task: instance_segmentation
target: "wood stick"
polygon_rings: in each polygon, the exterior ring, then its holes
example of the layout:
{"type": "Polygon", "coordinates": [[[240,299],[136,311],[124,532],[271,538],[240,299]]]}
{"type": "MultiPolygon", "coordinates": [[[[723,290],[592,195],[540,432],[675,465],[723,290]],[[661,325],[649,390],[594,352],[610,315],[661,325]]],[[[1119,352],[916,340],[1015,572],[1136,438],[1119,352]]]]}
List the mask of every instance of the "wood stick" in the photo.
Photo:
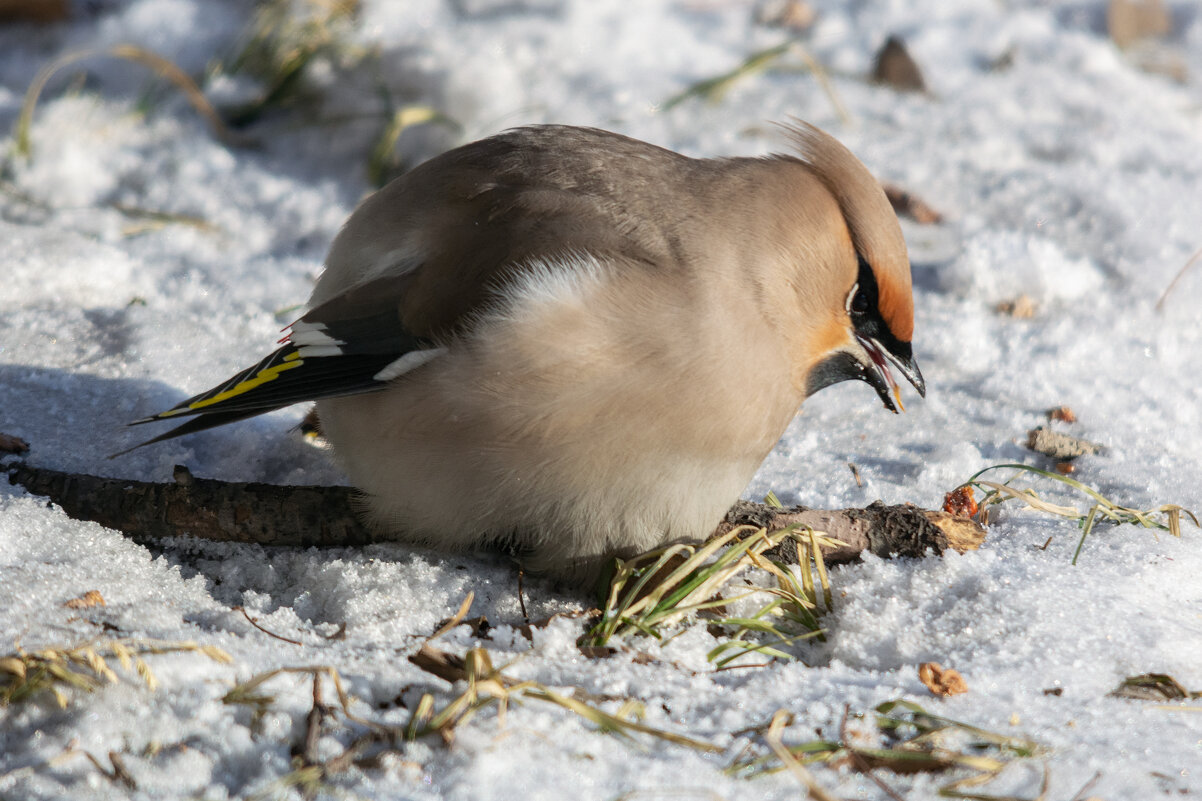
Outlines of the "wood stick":
{"type": "Polygon", "coordinates": [[[19,464],[9,468],[9,482],[21,485],[34,494],[48,497],[74,519],[94,521],[142,540],[184,535],[217,541],[286,546],[356,546],[378,541],[357,517],[358,493],[353,488],[337,486],[287,486],[196,478],[184,467],[176,466],[172,483],[154,483],[61,472],[19,464]]]}
{"type": "MultiPolygon", "coordinates": [[[[19,463],[9,467],[9,480],[34,494],[48,497],[74,519],[94,521],[142,540],[184,535],[217,541],[277,546],[326,547],[357,546],[389,539],[375,535],[358,519],[359,493],[354,488],[337,486],[286,486],[195,478],[186,468],[177,465],[172,483],[154,483],[54,471],[19,463]]],[[[970,519],[908,505],[886,506],[879,502],[862,509],[815,510],[798,507],[782,509],[740,500],[715,532],[722,535],[734,526],[749,524],[776,530],[791,525],[808,526],[842,542],[843,546],[823,550],[826,563],[855,562],[864,550],[885,558],[900,556],[922,556],[931,551],[939,555],[949,547],[959,551],[975,549],[984,538],[984,530],[970,519]]],[[[795,546],[786,542],[777,556],[785,561],[798,561],[795,546]]]]}
{"type": "MultiPolygon", "coordinates": [[[[824,559],[829,565],[857,561],[865,550],[883,558],[924,556],[929,550],[941,555],[948,547],[959,552],[977,549],[985,537],[984,529],[972,519],[940,511],[923,509],[909,504],[889,506],[877,501],[864,508],[833,510],[810,509],[800,506],[780,508],[740,500],[731,509],[716,533],[720,535],[739,525],[753,525],[774,530],[790,526],[807,527],[843,542],[843,546],[822,549],[824,559]]],[[[798,560],[795,543],[788,541],[779,548],[778,558],[794,564],[798,560]]]]}

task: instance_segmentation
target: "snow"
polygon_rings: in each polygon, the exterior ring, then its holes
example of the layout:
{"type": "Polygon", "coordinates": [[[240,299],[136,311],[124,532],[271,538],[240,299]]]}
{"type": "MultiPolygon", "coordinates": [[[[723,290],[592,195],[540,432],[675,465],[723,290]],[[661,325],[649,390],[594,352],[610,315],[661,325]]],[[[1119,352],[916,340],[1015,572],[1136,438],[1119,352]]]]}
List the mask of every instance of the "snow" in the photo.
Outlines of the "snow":
{"type": "MultiPolygon", "coordinates": [[[[414,0],[364,0],[344,51],[317,60],[309,77],[315,111],[271,114],[247,130],[256,147],[227,147],[176,91],[149,82],[144,67],[95,56],[52,78],[33,118],[31,160],[9,154],[0,184],[0,431],[30,441],[30,465],[159,482],[179,463],[201,476],[282,483],[340,483],[339,470],[293,431],[300,407],[107,460],[134,439],[123,423],[163,409],[258,359],[307,295],[331,238],[368,187],[366,153],[386,121],[379,97],[437,108],[459,124],[406,130],[397,147],[406,164],[514,124],[551,121],[602,126],[696,155],[760,154],[785,146],[768,123],[800,116],[836,134],[876,172],[947,214],[941,226],[904,225],[914,265],[917,357],[929,385],[927,400],[906,394],[907,415],[887,415],[865,385],[837,384],[811,399],[745,493],[833,509],[881,500],[938,507],[944,493],[981,468],[1009,461],[1047,466],[1022,444],[1050,406],[1071,405],[1081,421],[1066,429],[1106,446],[1104,454],[1081,458],[1076,477],[1130,507],[1202,506],[1202,264],[1185,274],[1159,312],[1154,303],[1202,241],[1202,14],[1194,2],[1169,2],[1176,25],[1166,44],[1187,69],[1184,83],[1139,69],[1105,37],[1104,2],[813,2],[820,19],[802,38],[852,117],[847,123],[797,57],[734,84],[718,104],[691,99],[665,112],[664,101],[789,35],[755,20],[759,4],[746,0],[414,0]],[[864,81],[875,50],[889,33],[903,36],[927,78],[930,95],[900,94],[864,81]],[[998,314],[994,306],[1026,293],[1037,309],[1029,320],[998,314]],[[128,207],[204,220],[158,223],[128,207]]],[[[0,653],[121,637],[196,642],[226,649],[231,666],[188,652],[146,657],[161,685],[153,694],[131,673],[59,710],[49,698],[0,709],[0,797],[15,798],[115,797],[127,793],[77,753],[119,754],[143,798],[300,795],[279,785],[312,703],[310,676],[285,674],[267,685],[277,702],[260,720],[220,699],[235,683],[276,667],[334,666],[362,717],[401,726],[426,691],[441,705],[456,692],[406,659],[471,593],[493,627],[486,639],[460,625],[437,642],[453,654],[481,645],[511,677],[602,697],[612,713],[626,697],[643,703],[646,724],[717,743],[726,752],[712,755],[648,738],[625,742],[546,702],[511,703],[503,722],[489,709],[459,728],[453,745],[427,738],[374,766],[331,777],[334,786],[363,798],[796,798],[801,790],[787,772],[747,781],[722,771],[780,707],[796,715],[785,742],[837,736],[845,704],[856,714],[899,696],[985,729],[1038,741],[1045,753],[1013,764],[987,792],[1036,798],[1046,769],[1049,799],[1095,796],[1107,799],[1202,798],[1202,716],[1195,707],[1109,698],[1123,677],[1157,671],[1202,690],[1202,533],[1187,525],[1182,539],[1131,527],[1099,527],[1073,566],[1077,527],[1028,509],[1004,508],[979,552],[914,560],[868,559],[833,571],[836,602],[825,642],[797,646],[798,661],[714,673],[704,654],[717,643],[700,625],[664,644],[634,637],[611,659],[587,659],[576,646],[581,620],[564,615],[524,637],[514,570],[499,555],[451,555],[394,545],[339,549],[273,549],[181,539],[142,545],[0,482],[0,653]],[[919,684],[916,667],[927,660],[960,670],[970,692],[938,701],[919,684]],[[108,605],[73,611],[62,604],[94,588],[108,605]],[[302,643],[289,645],[252,627],[238,606],[271,631],[302,643]]],[[[131,42],[174,58],[218,103],[247,97],[246,78],[211,71],[244,44],[253,9],[233,0],[112,0],[76,4],[71,21],[50,27],[0,25],[0,131],[13,131],[25,89],[40,68],[65,52],[131,42]]],[[[591,601],[528,577],[524,597],[531,620],[586,608],[591,601]]],[[[846,768],[814,768],[819,781],[839,798],[885,798],[875,783],[846,768]]],[[[931,798],[952,776],[883,774],[910,798],[931,798]]],[[[324,759],[342,752],[356,728],[330,728],[316,749],[324,759]]],[[[1041,484],[1057,502],[1084,502],[1041,484]]]]}

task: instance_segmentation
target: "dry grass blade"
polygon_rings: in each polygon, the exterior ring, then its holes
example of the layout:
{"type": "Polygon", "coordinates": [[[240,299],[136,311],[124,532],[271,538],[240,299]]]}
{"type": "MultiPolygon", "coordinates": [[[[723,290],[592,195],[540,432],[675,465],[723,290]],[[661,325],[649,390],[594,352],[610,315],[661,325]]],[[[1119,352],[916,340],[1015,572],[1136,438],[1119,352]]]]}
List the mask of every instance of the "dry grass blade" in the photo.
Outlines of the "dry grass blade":
{"type": "Polygon", "coordinates": [[[184,652],[198,652],[221,664],[232,661],[228,654],[212,646],[203,646],[190,642],[176,643],[125,639],[84,644],[72,647],[46,648],[32,653],[18,648],[17,653],[0,658],[0,707],[27,700],[41,692],[49,692],[61,708],[65,708],[69,700],[64,689],[92,692],[100,687],[103,682],[116,683],[120,680],[105,658],[115,658],[123,670],[134,670],[152,692],[158,688],[158,680],[142,656],[184,652]]]}
{"type": "Polygon", "coordinates": [[[846,107],[843,103],[830,80],[827,69],[809,52],[809,50],[794,42],[794,49],[805,63],[817,80],[833,106],[841,121],[845,124],[851,124],[852,118],[846,107]]]}
{"type": "Polygon", "coordinates": [[[764,740],[783,765],[793,774],[807,791],[809,797],[818,801],[835,801],[834,797],[829,794],[819,785],[814,777],[782,743],[782,732],[791,716],[784,709],[780,709],[774,715],[767,731],[764,735],[764,740]]]}
{"type": "MultiPolygon", "coordinates": [[[[744,654],[759,652],[782,657],[788,656],[772,647],[814,635],[819,628],[814,612],[816,594],[807,570],[802,570],[802,587],[788,570],[764,557],[765,552],[788,539],[808,545],[827,542],[813,534],[803,535],[789,528],[772,532],[743,525],[700,546],[674,545],[619,562],[600,621],[582,638],[581,645],[604,647],[613,636],[629,636],[640,633],[662,639],[664,631],[691,614],[724,609],[729,605],[755,595],[766,595],[770,600],[751,616],[710,619],[706,622],[737,629],[731,640],[714,649],[709,656],[720,667],[744,654]],[[736,577],[751,569],[763,570],[776,580],[777,587],[748,586],[724,596],[723,591],[736,577]],[[772,643],[748,643],[745,636],[754,632],[776,637],[772,643]],[[773,620],[790,623],[794,631],[782,631],[773,620]]],[[[830,591],[824,568],[819,568],[825,591],[830,591]]]]}
{"type": "MultiPolygon", "coordinates": [[[[1036,756],[1042,751],[1031,741],[999,734],[933,714],[910,701],[898,700],[877,705],[874,719],[883,743],[879,748],[853,745],[842,725],[839,740],[814,740],[788,746],[781,742],[781,734],[787,722],[787,713],[779,710],[766,728],[764,739],[771,753],[736,760],[724,771],[729,775],[750,778],[787,769],[797,775],[797,769],[813,763],[844,764],[876,781],[873,770],[886,769],[898,774],[941,773],[956,770],[970,771],[969,775],[955,780],[940,789],[939,795],[964,798],[981,797],[965,793],[964,788],[982,785],[992,781],[1015,759],[1036,756]]],[[[892,790],[881,784],[889,795],[892,790]]]]}
{"type": "Polygon", "coordinates": [[[716,104],[735,83],[744,78],[766,71],[784,56],[791,53],[796,54],[819,82],[843,122],[848,123],[851,118],[835,91],[825,68],[797,41],[790,40],[753,53],[733,69],[723,74],[694,83],[662,104],[661,110],[666,112],[692,98],[697,98],[716,104]]]}
{"type": "Polygon", "coordinates": [[[118,642],[113,642],[110,647],[115,658],[117,658],[122,668],[127,671],[132,669],[132,661],[133,655],[131,651],[122,644],[118,642]]]}
{"type": "Polygon", "coordinates": [[[264,801],[269,798],[288,797],[283,791],[298,788],[301,792],[301,797],[307,799],[317,798],[324,790],[329,789],[323,780],[326,774],[326,768],[321,765],[306,765],[292,771],[273,782],[266,788],[249,796],[250,801],[264,801]]]}
{"type": "Polygon", "coordinates": [[[290,0],[262,0],[258,5],[245,45],[225,68],[232,74],[248,74],[264,83],[261,96],[242,107],[229,112],[230,124],[240,127],[252,124],[269,111],[286,105],[298,99],[304,90],[303,77],[308,68],[323,56],[344,67],[357,66],[370,51],[352,45],[350,35],[360,0],[320,0],[305,2],[290,0]]]}
{"type": "Polygon", "coordinates": [[[122,784],[127,790],[138,790],[137,785],[126,769],[123,761],[115,751],[110,751],[108,755],[112,769],[108,769],[91,753],[87,751],[81,751],[84,755],[99,772],[111,781],[122,784]]]}
{"type": "Polygon", "coordinates": [[[384,727],[355,715],[351,710],[352,697],[346,692],[337,669],[328,665],[293,667],[280,668],[258,674],[232,688],[222,698],[223,703],[249,706],[253,708],[256,716],[260,715],[275,702],[275,696],[261,692],[260,688],[269,681],[281,675],[300,675],[317,677],[324,676],[328,677],[334,687],[339,700],[339,705],[347,719],[375,730],[383,730],[384,727]]]}
{"type": "Polygon", "coordinates": [[[709,658],[719,670],[743,656],[757,655],[789,659],[791,655],[778,649],[805,638],[822,636],[815,610],[819,607],[818,584],[828,609],[833,601],[820,549],[836,543],[832,539],[807,529],[804,533],[791,528],[771,531],[743,525],[700,546],[677,545],[643,554],[619,563],[611,582],[606,604],[599,622],[580,640],[583,647],[604,647],[613,636],[647,635],[663,640],[667,630],[691,614],[701,614],[712,630],[729,630],[729,637],[709,652],[709,658]],[[788,568],[766,557],[769,551],[792,539],[801,558],[799,578],[788,568]],[[750,569],[775,580],[775,587],[748,583],[731,592],[727,588],[750,569]],[[729,615],[726,608],[758,595],[768,600],[751,614],[729,615]]]}
{"type": "Polygon", "coordinates": [[[1168,297],[1181,279],[1194,264],[1199,262],[1202,257],[1202,248],[1198,248],[1192,255],[1174,277],[1162,294],[1155,305],[1156,312],[1162,312],[1166,301],[1168,297]]]}
{"type": "MultiPolygon", "coordinates": [[[[876,706],[876,723],[883,732],[896,733],[907,730],[917,732],[908,742],[927,744],[949,732],[965,733],[977,741],[972,747],[977,750],[986,747],[996,748],[1004,754],[1020,757],[1032,757],[1041,753],[1041,748],[1034,741],[997,733],[930,712],[916,703],[899,699],[876,706]]],[[[987,759],[983,761],[970,761],[963,763],[970,765],[996,765],[998,760],[987,759]]]]}
{"type": "Polygon", "coordinates": [[[1080,518],[1081,514],[1077,507],[1058,505],[1042,500],[1034,490],[1030,488],[1017,489],[1005,484],[983,480],[973,481],[975,487],[987,489],[992,493],[979,505],[984,506],[998,503],[1002,500],[1009,499],[1019,500],[1025,503],[1027,507],[1053,515],[1075,520],[1080,518]]]}
{"type": "Polygon", "coordinates": [[[35,77],[26,93],[14,132],[15,147],[17,155],[27,158],[32,154],[30,130],[38,99],[51,77],[65,67],[85,59],[105,55],[142,64],[168,80],[183,92],[191,105],[204,117],[218,138],[230,145],[238,144],[238,137],[230,130],[193,80],[176,65],[167,59],[146,49],[132,45],[117,45],[110,48],[77,50],[65,54],[44,67],[35,77]]]}
{"type": "Polygon", "coordinates": [[[135,221],[122,227],[122,236],[131,237],[160,230],[170,225],[186,225],[207,233],[214,233],[218,231],[217,227],[205,219],[195,215],[167,212],[136,207],[118,203],[109,204],[113,209],[135,221]]]}
{"type": "Polygon", "coordinates": [[[664,102],[661,109],[666,112],[690,98],[698,98],[714,103],[718,102],[734,83],[742,78],[756,74],[765,70],[790,49],[792,42],[785,42],[753,53],[734,69],[720,75],[694,83],[681,92],[664,102]]]}
{"type": "Polygon", "coordinates": [[[1079,522],[1082,533],[1071,562],[1076,564],[1086,539],[1099,520],[1117,524],[1134,524],[1145,528],[1169,531],[1173,536],[1181,537],[1181,516],[1187,516],[1197,527],[1201,527],[1197,516],[1191,511],[1176,504],[1165,504],[1155,508],[1143,510],[1122,506],[1090,487],[1068,476],[1027,465],[1011,463],[991,466],[977,472],[960,486],[978,488],[987,492],[979,504],[980,516],[987,516],[987,508],[1011,499],[1020,500],[1032,509],[1079,522]],[[1084,512],[1074,506],[1064,506],[1050,503],[1040,498],[1033,488],[1015,488],[1010,484],[1023,473],[1031,473],[1059,482],[1091,498],[1095,502],[1084,512]],[[1012,468],[1017,471],[1009,480],[1000,483],[979,478],[987,471],[1012,468]]]}
{"type": "MultiPolygon", "coordinates": [[[[719,645],[707,655],[719,670],[737,659],[748,655],[759,654],[788,660],[792,656],[779,650],[776,646],[786,646],[803,639],[822,637],[823,633],[814,611],[817,605],[814,580],[810,570],[813,561],[798,566],[802,579],[800,584],[790,570],[755,553],[748,553],[754,564],[774,577],[777,583],[776,588],[762,587],[756,590],[773,598],[749,618],[727,617],[714,621],[713,626],[735,627],[735,631],[730,640],[719,645]],[[754,633],[776,638],[766,642],[747,642],[747,636],[754,633]]],[[[828,610],[830,607],[830,590],[824,567],[818,570],[828,610]]],[[[811,530],[807,530],[812,545],[816,551],[825,540],[811,530]]],[[[821,560],[820,551],[816,559],[821,560]]]]}
{"type": "Polygon", "coordinates": [[[626,734],[630,731],[646,734],[662,740],[703,752],[720,753],[725,749],[719,746],[700,740],[643,724],[620,715],[612,715],[590,705],[569,697],[561,695],[538,685],[527,690],[524,695],[531,698],[552,702],[595,724],[603,732],[626,734]]]}
{"type": "Polygon", "coordinates": [[[458,131],[462,127],[454,120],[433,108],[427,106],[409,105],[395,111],[373,146],[368,161],[368,178],[374,186],[382,186],[399,172],[402,166],[395,153],[395,147],[402,134],[410,128],[429,123],[437,123],[458,131]]]}
{"type": "Polygon", "coordinates": [[[807,533],[811,551],[811,558],[813,566],[819,577],[819,582],[822,586],[825,606],[829,610],[833,610],[833,597],[830,585],[829,576],[826,570],[822,549],[822,543],[818,534],[811,529],[807,529],[807,533]]]}
{"type": "Polygon", "coordinates": [[[405,735],[410,741],[436,732],[448,743],[453,737],[455,728],[466,723],[481,708],[494,703],[499,706],[499,719],[503,722],[504,710],[509,702],[530,699],[553,703],[596,725],[603,732],[628,737],[635,733],[645,734],[672,743],[711,753],[722,752],[722,748],[707,742],[640,723],[626,716],[636,707],[628,701],[616,716],[597,707],[556,692],[544,685],[533,681],[519,682],[503,674],[503,668],[494,667],[486,651],[479,648],[470,649],[462,658],[434,649],[428,643],[410,660],[421,668],[450,682],[466,681],[465,690],[452,699],[440,710],[435,713],[433,699],[426,694],[415,710],[405,730],[405,735]]]}
{"type": "Polygon", "coordinates": [[[474,600],[474,592],[469,592],[457,612],[437,629],[427,640],[427,643],[440,637],[459,625],[466,617],[474,600]]]}

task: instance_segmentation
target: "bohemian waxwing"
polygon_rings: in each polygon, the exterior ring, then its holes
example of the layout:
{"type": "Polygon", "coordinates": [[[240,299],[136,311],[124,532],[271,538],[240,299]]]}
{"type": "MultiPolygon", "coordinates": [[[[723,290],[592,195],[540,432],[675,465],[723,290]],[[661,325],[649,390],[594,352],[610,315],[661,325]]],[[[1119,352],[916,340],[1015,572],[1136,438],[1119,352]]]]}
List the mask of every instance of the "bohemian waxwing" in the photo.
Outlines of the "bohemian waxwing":
{"type": "Polygon", "coordinates": [[[883,191],[865,167],[836,140],[809,124],[785,128],[797,153],[756,158],[694,159],[610,132],[561,125],[519,128],[451,150],[422,164],[363,201],[335,240],[305,315],[293,324],[282,348],[220,385],[141,422],[199,415],[152,442],[238,420],[297,402],[316,399],[322,430],[353,484],[366,493],[366,516],[381,536],[453,549],[494,542],[512,548],[528,568],[582,583],[594,577],[607,558],[708,536],[740,494],[808,395],[847,378],[869,382],[890,411],[901,398],[890,363],[924,395],[924,383],[911,351],[913,320],[910,267],[902,233],[883,191]]]}

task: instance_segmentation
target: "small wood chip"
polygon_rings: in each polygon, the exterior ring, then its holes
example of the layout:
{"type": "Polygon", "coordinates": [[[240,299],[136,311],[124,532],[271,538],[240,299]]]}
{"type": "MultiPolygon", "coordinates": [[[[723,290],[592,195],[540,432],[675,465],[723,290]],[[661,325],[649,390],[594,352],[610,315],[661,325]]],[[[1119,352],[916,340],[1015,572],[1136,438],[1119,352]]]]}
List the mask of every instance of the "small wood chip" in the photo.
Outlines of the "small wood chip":
{"type": "Polygon", "coordinates": [[[106,603],[100,592],[96,590],[90,590],[82,596],[72,599],[64,603],[63,606],[70,609],[82,609],[97,606],[106,606],[106,603]]]}
{"type": "Polygon", "coordinates": [[[755,15],[756,23],[768,26],[784,28],[797,32],[803,31],[811,27],[817,18],[817,13],[811,4],[803,0],[766,0],[758,6],[755,15]]]}
{"type": "Polygon", "coordinates": [[[1016,298],[998,303],[995,307],[996,312],[1018,319],[1029,319],[1034,317],[1038,310],[1038,306],[1034,299],[1023,293],[1016,298]]]}
{"type": "Polygon", "coordinates": [[[926,85],[920,69],[909,53],[902,40],[896,36],[890,36],[877,53],[872,74],[872,80],[900,91],[926,92],[926,85]]]}
{"type": "Polygon", "coordinates": [[[29,449],[29,444],[21,438],[3,433],[0,433],[0,452],[16,454],[25,454],[29,449]]]}
{"type": "Polygon", "coordinates": [[[972,488],[967,486],[962,486],[946,494],[943,503],[943,511],[954,516],[969,518],[974,517],[978,511],[978,506],[975,500],[972,488]]]}
{"type": "Polygon", "coordinates": [[[921,682],[935,695],[941,697],[966,693],[968,688],[963,676],[953,669],[944,669],[939,663],[927,662],[919,666],[918,674],[921,682]]]}
{"type": "Polygon", "coordinates": [[[1054,431],[1044,426],[1039,426],[1028,432],[1027,448],[1061,462],[1067,462],[1084,455],[1093,455],[1102,452],[1102,446],[1083,439],[1054,431]]]}
{"type": "Polygon", "coordinates": [[[1077,422],[1077,418],[1074,411],[1070,407],[1062,405],[1050,409],[1045,413],[1050,421],[1058,421],[1070,424],[1077,422]]]}

